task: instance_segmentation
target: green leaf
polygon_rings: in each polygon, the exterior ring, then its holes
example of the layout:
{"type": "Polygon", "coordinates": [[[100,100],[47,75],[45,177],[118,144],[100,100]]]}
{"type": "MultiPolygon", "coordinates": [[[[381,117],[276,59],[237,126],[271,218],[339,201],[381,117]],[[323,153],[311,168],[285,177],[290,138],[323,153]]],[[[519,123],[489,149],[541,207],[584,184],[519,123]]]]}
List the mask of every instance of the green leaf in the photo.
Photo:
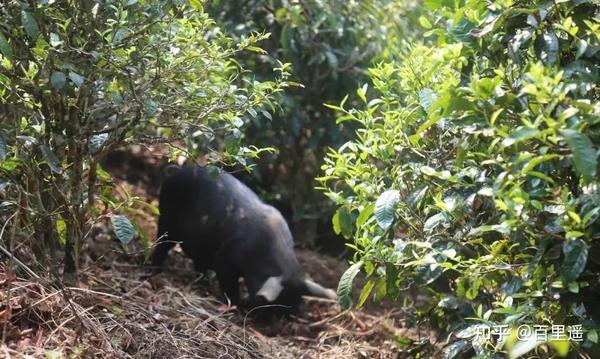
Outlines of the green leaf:
{"type": "Polygon", "coordinates": [[[526,47],[522,45],[527,44],[534,33],[534,29],[527,28],[517,32],[509,41],[508,53],[511,58],[516,61],[519,61],[520,56],[520,51],[519,51],[521,47],[526,47]]]}
{"type": "Polygon", "coordinates": [[[356,220],[356,226],[358,230],[359,228],[363,226],[373,213],[375,208],[375,204],[371,203],[371,204],[367,205],[360,213],[356,220]]]}
{"type": "Polygon", "coordinates": [[[427,186],[423,186],[418,188],[409,194],[407,199],[407,203],[409,207],[413,210],[415,210],[419,208],[428,191],[429,187],[427,186]]]}
{"type": "Polygon", "coordinates": [[[457,40],[464,43],[473,43],[474,38],[471,34],[471,30],[475,29],[475,25],[476,24],[465,18],[462,18],[458,23],[448,22],[447,28],[447,32],[453,37],[457,40]]]}
{"type": "MultiPolygon", "coordinates": [[[[456,309],[458,306],[458,301],[456,297],[452,295],[448,295],[440,300],[438,303],[438,307],[449,309],[456,309]]],[[[456,335],[459,337],[461,336],[456,335]]]]}
{"type": "Polygon", "coordinates": [[[354,264],[347,269],[343,274],[338,285],[337,292],[338,297],[340,305],[343,309],[347,309],[351,306],[352,302],[352,296],[351,298],[352,290],[352,285],[355,278],[364,262],[360,261],[354,264]]]}
{"type": "Polygon", "coordinates": [[[381,194],[377,200],[375,206],[375,217],[380,227],[385,230],[392,224],[395,218],[395,211],[398,204],[400,200],[400,196],[399,191],[395,190],[388,190],[381,194]]]}
{"type": "Polygon", "coordinates": [[[66,77],[64,73],[59,71],[54,71],[51,76],[50,79],[51,86],[58,90],[62,89],[65,86],[66,82],[66,77]]]}
{"type": "MultiPolygon", "coordinates": [[[[387,294],[391,299],[395,300],[398,296],[400,292],[397,284],[398,276],[398,269],[395,264],[391,263],[386,263],[386,270],[385,274],[387,294]]],[[[397,242],[395,252],[398,253],[397,251],[401,245],[399,245],[399,242],[397,242]]]]}
{"type": "Polygon", "coordinates": [[[62,44],[62,42],[59,35],[55,33],[50,33],[50,44],[52,47],[56,47],[62,44]]]}
{"type": "Polygon", "coordinates": [[[484,186],[476,193],[479,195],[489,197],[493,197],[494,193],[493,192],[493,188],[485,186],[484,186]]]}
{"type": "Polygon", "coordinates": [[[52,171],[59,174],[62,173],[62,170],[59,159],[49,147],[45,145],[40,145],[40,149],[44,157],[46,162],[49,166],[52,171]]]}
{"type": "Polygon", "coordinates": [[[281,46],[283,50],[283,54],[287,57],[292,58],[294,50],[293,41],[293,31],[291,25],[286,23],[281,30],[280,41],[281,46]]]}
{"type": "Polygon", "coordinates": [[[67,227],[65,222],[63,218],[59,215],[58,216],[55,222],[56,232],[59,236],[58,240],[59,239],[60,243],[64,245],[66,242],[67,227]]]}
{"type": "Polygon", "coordinates": [[[564,242],[563,247],[564,260],[561,269],[561,275],[565,283],[571,282],[577,279],[584,270],[586,265],[588,254],[588,249],[586,243],[579,239],[574,239],[572,240],[568,240],[564,242]]]}
{"type": "Polygon", "coordinates": [[[503,234],[507,235],[510,234],[511,230],[511,226],[510,222],[505,221],[500,224],[490,225],[485,225],[477,227],[472,228],[467,235],[472,236],[478,236],[478,235],[492,231],[496,231],[503,234]]]}
{"type": "Polygon", "coordinates": [[[387,282],[384,277],[379,277],[376,282],[375,284],[376,288],[375,296],[374,297],[375,301],[379,301],[383,300],[388,293],[387,288],[387,282]]]}
{"type": "Polygon", "coordinates": [[[266,117],[268,120],[272,121],[273,119],[271,113],[265,110],[261,110],[261,112],[265,118],[266,117]]]}
{"type": "Polygon", "coordinates": [[[600,207],[595,207],[584,215],[583,222],[584,226],[586,226],[586,227],[597,220],[600,214],[600,207]]]}
{"type": "Polygon", "coordinates": [[[100,133],[102,134],[94,135],[89,139],[90,145],[90,152],[94,154],[101,150],[103,145],[107,141],[109,136],[108,133],[100,133]]]}
{"type": "Polygon", "coordinates": [[[424,4],[427,9],[434,10],[438,9],[445,6],[451,6],[453,1],[449,0],[425,0],[424,4]]]}
{"type": "Polygon", "coordinates": [[[357,308],[362,308],[368,297],[374,287],[376,282],[373,280],[369,280],[364,286],[359,297],[359,300],[357,304],[357,308]]]}
{"type": "Polygon", "coordinates": [[[507,296],[511,296],[519,291],[523,285],[523,280],[519,277],[513,277],[513,278],[509,280],[504,282],[501,286],[502,290],[504,291],[507,296]]]}
{"type": "Polygon", "coordinates": [[[13,54],[11,45],[8,42],[6,38],[2,32],[0,32],[0,53],[1,53],[11,61],[13,60],[13,54]]]}
{"type": "Polygon", "coordinates": [[[71,80],[77,87],[81,87],[84,81],[84,77],[72,71],[70,71],[68,76],[71,80]]]}
{"type": "Polygon", "coordinates": [[[428,129],[442,119],[441,118],[438,114],[435,114],[435,113],[430,115],[428,119],[423,123],[420,125],[415,134],[411,135],[409,138],[412,144],[417,144],[420,139],[428,129]]]}
{"type": "Polygon", "coordinates": [[[425,166],[421,166],[420,171],[422,173],[429,176],[434,176],[437,172],[432,168],[428,166],[424,165],[425,166]]]}
{"type": "Polygon", "coordinates": [[[123,40],[130,34],[130,30],[126,28],[119,28],[114,34],[111,40],[111,41],[113,44],[117,44],[119,43],[123,40]]]}
{"type": "Polygon", "coordinates": [[[585,60],[576,60],[571,63],[565,68],[564,73],[565,78],[571,78],[583,81],[589,81],[591,82],[598,81],[599,77],[599,72],[600,67],[597,65],[585,60]]]}
{"type": "Polygon", "coordinates": [[[333,69],[337,69],[339,66],[339,62],[338,58],[333,51],[325,51],[325,55],[330,68],[333,69]]]}
{"type": "MultiPolygon", "coordinates": [[[[419,285],[427,285],[435,281],[443,272],[443,268],[436,264],[426,264],[424,265],[419,265],[415,270],[416,281],[414,282],[419,285]]],[[[473,297],[469,299],[474,299],[473,297]]]]}
{"type": "Polygon", "coordinates": [[[45,40],[43,37],[39,36],[36,41],[36,46],[32,50],[34,53],[42,59],[46,59],[48,55],[48,51],[49,45],[45,40]]]}
{"type": "Polygon", "coordinates": [[[351,238],[353,230],[352,221],[352,217],[350,211],[347,206],[341,206],[336,212],[332,219],[333,227],[336,234],[342,234],[346,238],[351,238]]]}
{"type": "Polygon", "coordinates": [[[574,107],[569,107],[560,113],[557,119],[561,122],[564,122],[565,120],[570,118],[579,112],[579,109],[574,107]]]}
{"type": "Polygon", "coordinates": [[[448,214],[444,212],[440,212],[428,218],[425,222],[423,228],[425,232],[432,232],[437,226],[445,224],[450,222],[452,220],[451,219],[448,214]]]}
{"type": "Polygon", "coordinates": [[[559,155],[555,154],[547,154],[545,155],[536,157],[532,159],[523,167],[522,172],[522,173],[526,174],[533,170],[536,166],[546,161],[549,161],[559,157],[559,155]]]}
{"type": "Polygon", "coordinates": [[[578,282],[570,282],[568,285],[568,290],[572,293],[579,293],[579,286],[578,282]]]}
{"type": "Polygon", "coordinates": [[[434,91],[428,88],[425,88],[420,91],[419,92],[419,102],[423,109],[428,113],[431,106],[437,99],[437,96],[434,91]]]}
{"type": "Polygon", "coordinates": [[[511,145],[522,142],[535,137],[541,132],[537,128],[524,127],[519,127],[516,131],[512,132],[507,138],[502,141],[502,146],[505,147],[511,146],[511,145]]]}
{"type": "Polygon", "coordinates": [[[494,112],[490,118],[490,124],[493,126],[497,120],[499,116],[504,110],[502,107],[494,112]]]}
{"type": "Polygon", "coordinates": [[[4,161],[6,158],[8,151],[8,147],[1,133],[0,134],[0,161],[4,161]]]}
{"type": "Polygon", "coordinates": [[[507,342],[507,347],[509,347],[509,358],[513,359],[518,358],[528,353],[542,343],[542,342],[538,340],[536,335],[531,334],[527,337],[519,340],[511,347],[507,342]]]}
{"type": "Polygon", "coordinates": [[[550,32],[546,31],[540,36],[535,39],[534,46],[535,52],[539,60],[540,58],[545,65],[550,65],[556,63],[558,59],[559,51],[559,42],[558,38],[554,32],[550,32]]]}
{"type": "Polygon", "coordinates": [[[458,356],[467,346],[468,341],[466,340],[460,340],[453,343],[444,349],[444,354],[443,358],[446,359],[452,359],[458,356]]]}
{"type": "Polygon", "coordinates": [[[267,52],[263,49],[259,47],[255,46],[248,46],[247,45],[246,50],[261,54],[266,54],[267,52]]]}
{"type": "Polygon", "coordinates": [[[590,183],[596,175],[597,167],[597,154],[589,138],[584,134],[574,130],[566,129],[561,131],[571,150],[573,155],[573,160],[576,172],[581,175],[586,183],[590,183]]]}
{"type": "Polygon", "coordinates": [[[159,208],[151,203],[143,200],[139,198],[135,198],[133,199],[134,203],[135,203],[147,208],[153,215],[158,216],[160,213],[159,208]]]}
{"type": "Polygon", "coordinates": [[[203,8],[202,1],[200,0],[190,0],[190,3],[192,7],[196,10],[201,11],[203,12],[203,8]]]}
{"type": "Polygon", "coordinates": [[[0,161],[0,170],[2,170],[9,173],[13,171],[19,167],[23,165],[23,161],[19,159],[13,158],[9,158],[4,161],[0,161]]]}
{"type": "Polygon", "coordinates": [[[120,215],[111,215],[111,221],[115,235],[123,245],[127,245],[134,237],[135,233],[136,233],[133,225],[127,217],[120,215]]]}
{"type": "Polygon", "coordinates": [[[326,107],[335,111],[342,112],[344,112],[344,109],[342,107],[330,104],[324,103],[323,105],[326,107]]]}
{"type": "Polygon", "coordinates": [[[39,28],[36,20],[32,13],[24,10],[22,11],[21,12],[21,22],[26,32],[32,40],[36,40],[39,34],[39,28]]]}
{"type": "Polygon", "coordinates": [[[576,59],[578,59],[585,54],[586,51],[588,47],[588,44],[586,40],[582,39],[581,38],[578,42],[578,48],[576,54],[576,59]]]}
{"type": "Polygon", "coordinates": [[[365,103],[367,103],[366,92],[367,94],[368,84],[366,84],[361,87],[357,88],[356,92],[360,99],[365,103]]]}
{"type": "Polygon", "coordinates": [[[596,330],[589,330],[586,335],[587,339],[593,343],[598,343],[598,334],[596,330]]]}
{"type": "Polygon", "coordinates": [[[432,25],[430,21],[424,16],[420,16],[418,20],[421,26],[426,29],[431,29],[432,27],[432,25]]]}

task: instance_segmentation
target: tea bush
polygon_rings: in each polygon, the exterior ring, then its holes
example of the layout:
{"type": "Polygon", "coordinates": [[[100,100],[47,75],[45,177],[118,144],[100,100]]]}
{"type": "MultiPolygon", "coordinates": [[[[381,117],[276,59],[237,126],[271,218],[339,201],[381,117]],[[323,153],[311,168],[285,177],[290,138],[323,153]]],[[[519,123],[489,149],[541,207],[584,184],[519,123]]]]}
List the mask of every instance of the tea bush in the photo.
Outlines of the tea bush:
{"type": "MultiPolygon", "coordinates": [[[[111,148],[131,143],[169,143],[175,154],[184,153],[191,158],[206,154],[211,161],[243,162],[262,150],[243,146],[241,131],[245,117],[260,111],[274,111],[276,104],[273,99],[287,86],[288,65],[278,64],[273,68],[278,74],[270,81],[249,81],[240,75],[246,71],[234,58],[243,51],[262,51],[257,44],[269,34],[249,34],[236,42],[224,35],[204,11],[199,1],[182,2],[162,1],[118,1],[82,2],[70,1],[5,2],[0,9],[0,157],[1,240],[10,253],[24,243],[37,249],[38,258],[52,257],[56,249],[64,253],[64,275],[72,281],[77,271],[79,243],[85,239],[92,223],[110,218],[117,237],[126,245],[135,235],[134,225],[124,216],[111,215],[115,208],[125,213],[131,201],[122,204],[111,197],[110,175],[99,166],[100,160],[111,148]]],[[[53,265],[60,261],[48,260],[53,265]]]]}
{"type": "Polygon", "coordinates": [[[600,91],[598,87],[600,56],[600,6],[592,1],[533,2],[505,0],[496,2],[425,0],[426,11],[418,20],[427,31],[423,42],[414,42],[400,59],[383,62],[369,70],[370,84],[359,87],[355,94],[363,101],[362,106],[328,105],[339,113],[338,123],[350,121],[359,124],[355,139],[328,153],[320,180],[328,197],[339,206],[332,222],[336,231],[353,240],[348,246],[355,250],[354,265],[343,275],[338,290],[343,305],[349,306],[352,279],[361,268],[370,279],[359,296],[358,307],[371,296],[397,298],[410,286],[428,292],[428,304],[418,309],[428,323],[453,334],[446,350],[446,357],[475,354],[482,358],[496,357],[501,351],[513,358],[534,350],[541,356],[598,350],[599,247],[600,183],[597,160],[600,142],[600,91]],[[516,332],[523,324],[548,326],[548,340],[516,332]],[[552,327],[565,326],[564,336],[550,331],[552,327]],[[499,329],[507,331],[486,337],[478,334],[499,329]]]}

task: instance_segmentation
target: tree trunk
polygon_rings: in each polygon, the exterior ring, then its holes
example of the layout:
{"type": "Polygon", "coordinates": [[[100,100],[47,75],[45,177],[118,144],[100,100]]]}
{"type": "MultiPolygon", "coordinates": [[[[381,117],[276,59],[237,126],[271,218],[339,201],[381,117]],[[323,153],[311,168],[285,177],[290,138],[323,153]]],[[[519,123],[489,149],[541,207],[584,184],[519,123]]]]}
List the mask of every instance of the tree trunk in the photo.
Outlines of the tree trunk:
{"type": "Polygon", "coordinates": [[[72,114],[66,118],[67,127],[68,145],[67,158],[70,166],[67,171],[69,192],[68,197],[68,208],[64,208],[63,212],[63,216],[66,226],[65,256],[63,279],[67,284],[76,284],[77,280],[77,273],[79,265],[79,245],[85,223],[83,203],[83,164],[84,160],[82,151],[84,144],[80,143],[79,135],[77,130],[78,126],[68,121],[76,121],[76,114],[72,114]]]}

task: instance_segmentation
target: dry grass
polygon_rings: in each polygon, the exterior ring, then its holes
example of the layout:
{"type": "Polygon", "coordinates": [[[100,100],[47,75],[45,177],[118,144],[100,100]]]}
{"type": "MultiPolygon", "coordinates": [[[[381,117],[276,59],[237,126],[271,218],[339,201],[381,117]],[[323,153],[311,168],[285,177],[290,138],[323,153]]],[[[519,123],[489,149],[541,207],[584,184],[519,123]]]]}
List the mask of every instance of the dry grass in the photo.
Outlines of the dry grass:
{"type": "Polygon", "coordinates": [[[209,294],[202,293],[202,287],[195,283],[192,274],[183,270],[184,275],[169,272],[144,280],[144,270],[128,263],[119,263],[114,261],[109,269],[87,267],[80,286],[61,288],[51,285],[47,278],[30,280],[19,277],[6,265],[0,267],[0,326],[2,333],[1,357],[11,358],[34,357],[67,358],[345,358],[385,358],[410,357],[410,350],[421,346],[420,352],[431,352],[432,346],[427,344],[432,335],[394,326],[394,318],[402,314],[393,311],[383,315],[372,315],[357,311],[340,311],[338,305],[322,299],[309,298],[301,314],[261,323],[241,311],[226,306],[209,294]],[[405,350],[400,350],[402,341],[410,343],[405,350]]]}
{"type": "MultiPolygon", "coordinates": [[[[66,356],[104,358],[200,358],[260,358],[274,354],[272,345],[231,322],[230,314],[219,312],[219,303],[213,299],[201,297],[192,291],[166,286],[157,291],[152,290],[149,282],[123,284],[136,284],[133,289],[125,293],[101,291],[83,287],[57,288],[16,277],[13,272],[4,268],[0,273],[0,299],[2,303],[0,314],[3,337],[1,352],[5,357],[41,357],[53,352],[57,357],[66,356]]],[[[294,357],[293,353],[287,353],[278,349],[286,357],[294,357]]]]}

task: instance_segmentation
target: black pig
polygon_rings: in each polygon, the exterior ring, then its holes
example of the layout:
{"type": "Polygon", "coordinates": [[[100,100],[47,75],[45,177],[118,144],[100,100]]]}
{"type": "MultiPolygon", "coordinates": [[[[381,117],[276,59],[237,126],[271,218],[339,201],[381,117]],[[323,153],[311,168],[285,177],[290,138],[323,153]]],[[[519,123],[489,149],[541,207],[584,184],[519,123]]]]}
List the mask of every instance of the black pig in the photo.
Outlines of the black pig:
{"type": "Polygon", "coordinates": [[[239,277],[244,279],[253,305],[278,304],[297,308],[303,295],[312,295],[335,299],[334,290],[324,288],[315,282],[303,278],[299,264],[293,250],[293,239],[286,222],[277,209],[262,202],[254,192],[230,174],[212,167],[196,167],[183,167],[166,178],[160,193],[158,233],[158,242],[152,256],[152,264],[156,269],[161,267],[169,251],[176,243],[180,243],[186,255],[192,258],[196,269],[201,272],[213,268],[222,290],[234,305],[239,303],[239,277]]]}

